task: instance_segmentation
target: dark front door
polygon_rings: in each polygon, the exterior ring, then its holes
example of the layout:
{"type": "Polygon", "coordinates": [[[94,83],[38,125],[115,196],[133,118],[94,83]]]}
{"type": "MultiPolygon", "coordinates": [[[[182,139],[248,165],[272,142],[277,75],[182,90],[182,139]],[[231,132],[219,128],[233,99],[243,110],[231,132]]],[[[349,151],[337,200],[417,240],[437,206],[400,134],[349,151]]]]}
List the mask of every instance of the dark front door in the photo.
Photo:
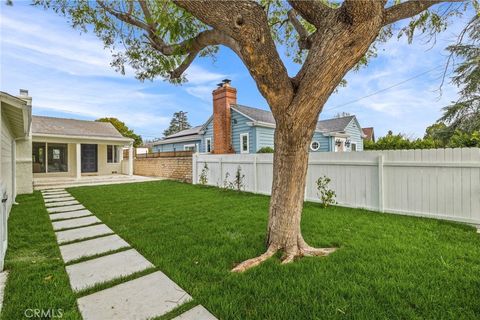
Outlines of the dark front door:
{"type": "Polygon", "coordinates": [[[81,172],[86,172],[84,173],[93,172],[97,172],[97,145],[95,144],[82,144],[81,147],[81,172]]]}

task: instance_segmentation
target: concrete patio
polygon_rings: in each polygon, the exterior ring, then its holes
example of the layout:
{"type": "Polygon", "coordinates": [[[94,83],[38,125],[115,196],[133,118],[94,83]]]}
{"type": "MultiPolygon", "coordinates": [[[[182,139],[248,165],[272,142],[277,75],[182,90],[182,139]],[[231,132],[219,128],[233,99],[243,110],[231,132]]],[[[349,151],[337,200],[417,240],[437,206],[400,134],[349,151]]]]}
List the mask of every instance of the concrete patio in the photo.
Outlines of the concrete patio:
{"type": "Polygon", "coordinates": [[[160,180],[163,178],[142,176],[134,175],[130,175],[116,174],[114,175],[109,175],[81,176],[80,178],[70,177],[47,177],[35,178],[33,179],[34,189],[37,190],[43,190],[55,188],[66,188],[80,186],[107,185],[111,184],[130,183],[150,181],[160,180]]]}

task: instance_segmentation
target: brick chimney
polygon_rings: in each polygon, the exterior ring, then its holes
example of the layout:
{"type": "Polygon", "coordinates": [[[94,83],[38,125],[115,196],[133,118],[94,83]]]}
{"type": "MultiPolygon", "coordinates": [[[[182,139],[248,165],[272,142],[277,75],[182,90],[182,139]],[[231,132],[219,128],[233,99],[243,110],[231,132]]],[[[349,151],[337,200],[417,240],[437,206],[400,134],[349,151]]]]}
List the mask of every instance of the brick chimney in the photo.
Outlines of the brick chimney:
{"type": "Polygon", "coordinates": [[[214,132],[213,143],[213,153],[218,154],[234,153],[231,137],[231,113],[230,104],[237,104],[237,90],[230,86],[230,80],[224,79],[217,89],[213,91],[213,128],[214,132]]]}

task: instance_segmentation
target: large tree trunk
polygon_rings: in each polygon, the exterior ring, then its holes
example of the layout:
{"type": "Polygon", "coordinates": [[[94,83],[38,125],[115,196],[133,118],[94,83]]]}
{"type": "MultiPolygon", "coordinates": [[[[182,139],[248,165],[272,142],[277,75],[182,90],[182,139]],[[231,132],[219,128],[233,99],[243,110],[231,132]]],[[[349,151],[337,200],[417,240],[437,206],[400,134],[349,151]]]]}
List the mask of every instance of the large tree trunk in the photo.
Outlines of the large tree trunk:
{"type": "Polygon", "coordinates": [[[292,120],[285,122],[278,121],[275,133],[275,142],[273,168],[273,178],[267,237],[267,251],[260,256],[243,262],[235,267],[232,271],[241,272],[257,265],[269,258],[279,251],[283,252],[282,262],[287,263],[293,261],[295,257],[306,256],[322,256],[333,252],[336,248],[314,248],[307,245],[302,236],[300,226],[304,197],[308,164],[309,146],[317,122],[316,118],[308,120],[308,123],[292,120]]]}

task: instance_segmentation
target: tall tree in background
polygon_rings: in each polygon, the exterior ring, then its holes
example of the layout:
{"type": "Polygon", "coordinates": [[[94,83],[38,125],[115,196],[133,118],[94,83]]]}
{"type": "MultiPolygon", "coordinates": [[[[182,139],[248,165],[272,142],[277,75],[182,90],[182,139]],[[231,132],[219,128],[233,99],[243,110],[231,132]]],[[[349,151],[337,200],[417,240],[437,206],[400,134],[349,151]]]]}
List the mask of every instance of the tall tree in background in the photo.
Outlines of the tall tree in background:
{"type": "Polygon", "coordinates": [[[169,127],[163,132],[164,136],[168,136],[175,133],[179,132],[183,130],[191,128],[191,126],[188,121],[187,114],[187,112],[180,111],[174,113],[172,119],[171,119],[169,127]]]}
{"type": "Polygon", "coordinates": [[[128,64],[136,70],[138,79],[150,79],[159,76],[175,82],[185,81],[184,73],[197,57],[213,56],[221,45],[231,49],[245,66],[256,83],[259,91],[268,103],[276,122],[272,190],[266,239],[266,252],[239,264],[232,270],[240,272],[259,264],[281,251],[283,264],[302,256],[326,256],[335,248],[315,248],[307,244],[302,235],[300,226],[303,203],[310,142],[319,116],[327,100],[350,70],[366,63],[375,53],[375,43],[392,37],[393,23],[415,16],[400,32],[412,41],[415,30],[433,35],[446,29],[448,19],[454,18],[468,7],[464,2],[431,7],[446,0],[383,0],[307,1],[303,0],[215,1],[184,0],[106,1],[99,0],[95,3],[89,1],[39,0],[42,4],[68,16],[74,27],[92,28],[108,47],[125,49],[116,53],[112,64],[120,71],[128,64]],[[302,64],[297,74],[289,75],[276,46],[287,48],[287,56],[302,64]]]}
{"type": "Polygon", "coordinates": [[[106,118],[101,118],[94,121],[103,122],[108,122],[112,124],[124,137],[126,137],[134,139],[134,147],[138,147],[138,146],[142,145],[142,138],[141,136],[134,133],[134,131],[128,128],[125,123],[116,118],[112,117],[104,117],[106,118]]]}
{"type": "Polygon", "coordinates": [[[444,108],[444,115],[438,120],[447,123],[451,135],[457,130],[467,133],[472,133],[475,131],[480,131],[480,16],[476,14],[461,33],[457,44],[447,47],[451,54],[450,58],[457,58],[461,60],[456,66],[452,80],[460,89],[459,93],[460,97],[458,101],[444,108]]]}

